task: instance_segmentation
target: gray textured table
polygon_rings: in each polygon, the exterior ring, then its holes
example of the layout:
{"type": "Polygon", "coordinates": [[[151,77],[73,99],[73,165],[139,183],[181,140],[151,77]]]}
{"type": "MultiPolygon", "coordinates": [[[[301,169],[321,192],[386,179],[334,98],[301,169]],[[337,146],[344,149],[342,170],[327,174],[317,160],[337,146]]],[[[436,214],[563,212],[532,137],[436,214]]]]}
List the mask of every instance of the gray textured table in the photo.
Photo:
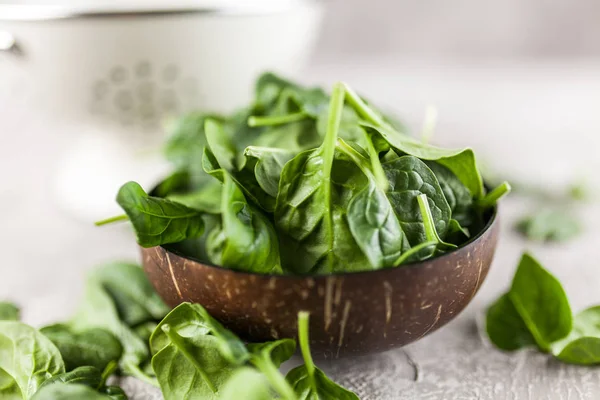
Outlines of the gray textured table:
{"type": "MultiPolygon", "coordinates": [[[[426,67],[389,60],[379,65],[364,65],[350,61],[343,65],[323,63],[312,68],[307,77],[312,81],[331,82],[342,71],[342,78],[372,97],[405,110],[405,118],[413,124],[419,120],[423,106],[431,101],[437,103],[442,116],[437,141],[455,144],[472,144],[496,167],[510,172],[525,171],[524,177],[537,177],[543,182],[559,184],[589,166],[598,167],[600,117],[596,110],[600,100],[600,70],[594,65],[515,65],[491,68],[455,66],[426,67]]],[[[489,347],[479,334],[477,323],[486,305],[507,287],[521,252],[528,248],[563,281],[575,310],[600,302],[600,266],[595,255],[600,242],[600,206],[589,205],[585,215],[586,235],[579,240],[556,246],[531,245],[511,233],[510,226],[516,217],[532,205],[516,196],[503,203],[502,214],[503,232],[495,261],[484,285],[469,307],[446,327],[403,349],[372,356],[322,365],[335,379],[361,393],[364,399],[570,399],[600,399],[600,370],[560,365],[539,354],[528,352],[505,354],[489,347]]],[[[97,264],[117,258],[132,259],[138,256],[130,234],[123,226],[97,229],[58,209],[51,199],[52,177],[64,145],[70,141],[69,136],[34,118],[35,114],[24,107],[0,103],[0,163],[3,183],[0,189],[0,207],[2,211],[0,296],[21,303],[25,320],[35,326],[66,318],[71,314],[80,295],[85,271],[97,264]]],[[[129,378],[122,382],[134,399],[153,399],[152,390],[129,378]]]]}

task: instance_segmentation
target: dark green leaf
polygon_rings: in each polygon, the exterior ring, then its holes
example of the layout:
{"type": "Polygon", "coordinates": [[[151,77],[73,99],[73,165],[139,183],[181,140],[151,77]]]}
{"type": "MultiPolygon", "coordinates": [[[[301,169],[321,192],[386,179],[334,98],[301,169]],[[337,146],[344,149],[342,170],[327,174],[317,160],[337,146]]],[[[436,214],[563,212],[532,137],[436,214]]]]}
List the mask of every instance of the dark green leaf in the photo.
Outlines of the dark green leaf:
{"type": "Polygon", "coordinates": [[[216,264],[239,270],[267,273],[282,273],[279,254],[278,241],[275,230],[268,219],[258,210],[252,207],[247,201],[237,184],[228,173],[224,172],[224,180],[221,209],[222,220],[220,225],[216,226],[210,233],[207,239],[207,249],[210,249],[211,260],[216,264]]]}
{"type": "Polygon", "coordinates": [[[468,188],[462,183],[450,169],[436,162],[429,161],[425,163],[432,170],[436,177],[450,207],[452,216],[460,225],[467,226],[471,224],[473,217],[472,213],[473,201],[472,195],[468,188]]]}
{"type": "Polygon", "coordinates": [[[213,180],[211,182],[206,184],[201,188],[194,191],[183,193],[175,193],[167,196],[167,199],[183,205],[192,209],[208,213],[216,214],[220,213],[221,185],[213,180]]]}
{"type": "Polygon", "coordinates": [[[114,335],[105,329],[93,328],[79,332],[75,332],[71,326],[64,324],[55,324],[43,328],[39,331],[54,343],[61,353],[67,372],[78,367],[89,366],[94,367],[99,370],[103,370],[112,361],[118,362],[121,356],[123,350],[120,342],[114,335]]]}
{"type": "Polygon", "coordinates": [[[508,296],[538,345],[544,351],[549,351],[551,343],[561,339],[568,335],[572,327],[572,315],[567,297],[559,281],[545,269],[530,254],[524,254],[516,271],[508,296]]]}
{"type": "Polygon", "coordinates": [[[18,321],[20,318],[20,311],[18,307],[14,304],[9,302],[0,302],[0,320],[11,320],[18,321]]]}
{"type": "Polygon", "coordinates": [[[273,148],[251,146],[245,149],[245,156],[255,160],[254,172],[258,183],[263,190],[272,197],[277,197],[278,190],[281,173],[285,164],[296,155],[294,152],[285,149],[273,148]]]}
{"type": "Polygon", "coordinates": [[[487,311],[486,322],[486,328],[488,336],[494,345],[501,349],[509,351],[515,350],[529,346],[535,346],[536,342],[514,306],[507,293],[499,298],[487,311]]]}
{"type": "Polygon", "coordinates": [[[204,228],[202,213],[198,211],[172,201],[147,195],[140,185],[134,182],[128,182],[119,189],[117,201],[124,210],[132,223],[136,232],[138,243],[144,247],[153,247],[168,243],[180,242],[186,239],[202,236],[204,228]]]}
{"type": "Polygon", "coordinates": [[[0,397],[14,399],[17,393],[25,400],[31,399],[34,394],[45,380],[65,372],[64,364],[59,351],[51,341],[35,329],[25,324],[15,321],[0,321],[0,397]]]}

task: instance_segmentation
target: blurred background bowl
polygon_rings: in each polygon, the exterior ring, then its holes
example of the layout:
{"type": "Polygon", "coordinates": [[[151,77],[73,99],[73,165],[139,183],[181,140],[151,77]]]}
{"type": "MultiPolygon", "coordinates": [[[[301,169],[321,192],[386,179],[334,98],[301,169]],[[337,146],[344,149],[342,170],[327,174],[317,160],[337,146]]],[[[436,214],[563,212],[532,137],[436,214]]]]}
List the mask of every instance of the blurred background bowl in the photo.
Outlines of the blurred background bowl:
{"type": "MultiPolygon", "coordinates": [[[[113,197],[121,182],[133,179],[151,183],[166,168],[160,157],[160,146],[164,140],[163,125],[165,118],[178,116],[190,110],[230,111],[250,100],[254,79],[266,69],[292,75],[304,66],[318,32],[323,10],[322,4],[313,0],[204,1],[100,3],[72,3],[62,6],[0,3],[0,96],[21,101],[29,107],[37,118],[45,118],[73,136],[71,148],[64,157],[57,184],[60,200],[66,208],[88,219],[97,219],[115,211],[113,197]],[[90,176],[103,177],[92,184],[90,176]],[[90,181],[90,187],[81,187],[90,181]]],[[[40,138],[40,142],[53,139],[49,136],[40,138]]]]}

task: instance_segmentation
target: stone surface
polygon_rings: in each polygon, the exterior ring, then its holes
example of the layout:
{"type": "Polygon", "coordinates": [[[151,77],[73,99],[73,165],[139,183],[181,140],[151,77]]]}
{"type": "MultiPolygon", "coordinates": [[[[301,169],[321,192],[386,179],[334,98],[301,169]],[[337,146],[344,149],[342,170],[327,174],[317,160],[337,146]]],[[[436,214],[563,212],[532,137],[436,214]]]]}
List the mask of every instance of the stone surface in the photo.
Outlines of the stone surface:
{"type": "MultiPolygon", "coordinates": [[[[430,68],[363,66],[349,62],[343,65],[315,66],[309,74],[311,80],[329,82],[337,77],[336,71],[344,71],[342,77],[374,98],[406,110],[407,119],[415,124],[427,99],[421,93],[430,93],[440,109],[441,124],[437,138],[441,142],[456,144],[474,143],[498,170],[525,171],[525,177],[536,177],[549,186],[556,185],[585,170],[590,154],[598,154],[600,124],[595,109],[600,102],[600,75],[597,68],[577,66],[547,66],[525,65],[490,70],[453,68],[448,74],[455,79],[445,83],[442,71],[430,68]],[[519,152],[521,143],[533,150],[528,153],[519,152]],[[414,106],[408,105],[411,97],[416,98],[414,106]]],[[[585,206],[586,234],[579,239],[565,244],[551,246],[528,243],[512,233],[509,228],[518,216],[535,206],[517,195],[504,202],[501,212],[503,230],[495,261],[480,292],[462,314],[444,328],[401,350],[323,365],[335,379],[360,393],[363,399],[424,399],[428,400],[515,399],[590,400],[600,398],[600,380],[598,370],[557,364],[544,355],[530,352],[506,354],[489,347],[479,334],[477,323],[487,305],[507,287],[521,253],[528,248],[564,283],[575,311],[600,302],[597,288],[600,274],[596,253],[600,240],[600,208],[596,203],[585,206]]],[[[14,300],[22,306],[25,321],[37,326],[65,318],[71,314],[81,293],[86,270],[103,261],[137,258],[137,251],[127,225],[96,228],[89,223],[76,220],[67,211],[56,208],[52,195],[54,172],[74,130],[61,130],[36,118],[36,113],[22,105],[0,104],[0,167],[3,183],[0,187],[0,207],[2,211],[0,297],[14,300]]],[[[156,391],[127,378],[123,383],[133,400],[156,399],[156,391]]]]}

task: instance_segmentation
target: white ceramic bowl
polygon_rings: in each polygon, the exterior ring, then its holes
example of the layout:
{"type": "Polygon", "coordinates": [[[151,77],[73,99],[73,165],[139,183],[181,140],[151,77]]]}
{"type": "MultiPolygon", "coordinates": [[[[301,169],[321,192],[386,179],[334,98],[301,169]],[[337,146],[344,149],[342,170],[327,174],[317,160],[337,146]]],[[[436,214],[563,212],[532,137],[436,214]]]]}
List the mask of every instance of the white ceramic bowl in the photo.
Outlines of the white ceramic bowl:
{"type": "Polygon", "coordinates": [[[50,121],[50,129],[73,132],[73,147],[65,157],[57,188],[72,211],[82,204],[87,205],[77,212],[95,218],[109,212],[115,190],[124,180],[137,179],[148,183],[160,173],[155,158],[145,156],[140,160],[135,156],[149,149],[155,152],[163,139],[162,125],[166,117],[179,115],[192,109],[226,111],[245,103],[250,98],[253,81],[262,70],[272,70],[292,75],[305,65],[311,47],[317,36],[323,9],[322,3],[313,0],[177,1],[156,3],[107,2],[97,3],[78,2],[63,6],[0,3],[0,100],[17,99],[38,116],[42,115],[50,121]],[[81,178],[101,175],[102,179],[86,195],[87,201],[81,202],[81,178]],[[76,181],[80,189],[68,192],[76,181]],[[89,203],[92,196],[98,204],[89,203]]]}

